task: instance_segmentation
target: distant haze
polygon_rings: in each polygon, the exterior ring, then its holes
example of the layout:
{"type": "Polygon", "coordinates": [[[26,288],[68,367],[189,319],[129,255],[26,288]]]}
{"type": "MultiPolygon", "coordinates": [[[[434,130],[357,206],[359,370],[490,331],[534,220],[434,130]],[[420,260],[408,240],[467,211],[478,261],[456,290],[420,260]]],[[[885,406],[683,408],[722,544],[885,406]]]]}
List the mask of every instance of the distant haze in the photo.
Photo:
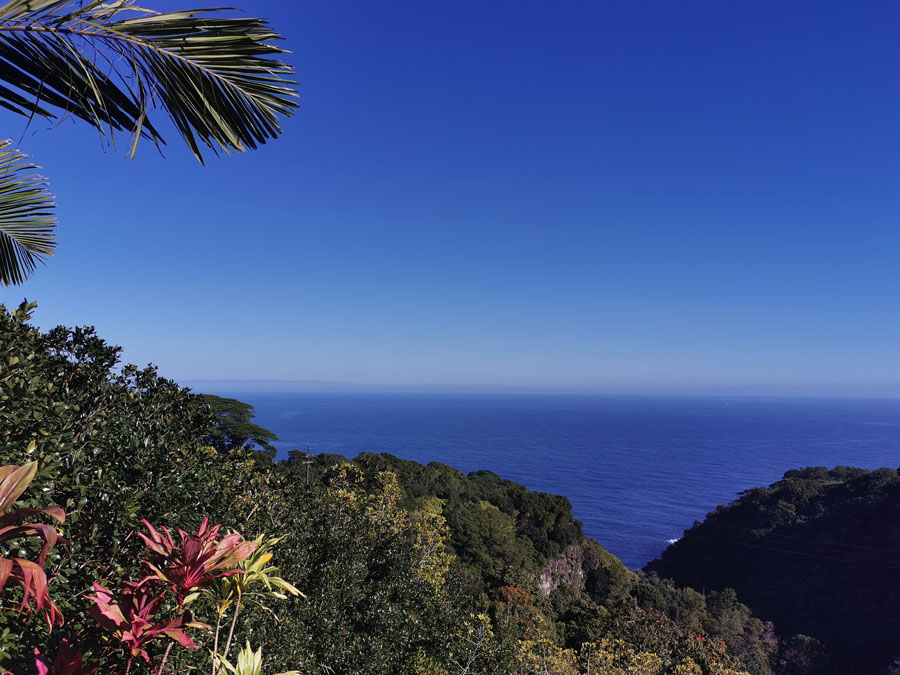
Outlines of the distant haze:
{"type": "Polygon", "coordinates": [[[698,396],[723,398],[734,397],[777,397],[878,398],[900,398],[900,387],[890,384],[812,383],[807,385],[789,384],[703,384],[663,385],[659,384],[606,386],[518,385],[503,384],[389,383],[368,383],[274,380],[220,380],[186,379],[179,383],[198,392],[238,394],[243,393],[403,393],[428,395],[449,393],[476,394],[506,394],[662,396],[698,396]]]}

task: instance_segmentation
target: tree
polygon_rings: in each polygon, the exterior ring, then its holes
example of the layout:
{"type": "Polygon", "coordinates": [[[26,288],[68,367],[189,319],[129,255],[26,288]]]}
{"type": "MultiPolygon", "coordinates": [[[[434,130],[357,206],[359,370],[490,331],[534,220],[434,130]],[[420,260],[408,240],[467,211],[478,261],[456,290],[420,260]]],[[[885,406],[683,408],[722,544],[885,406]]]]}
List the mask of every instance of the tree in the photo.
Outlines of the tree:
{"type": "MultiPolygon", "coordinates": [[[[203,150],[215,153],[253,149],[280,134],[279,116],[292,114],[297,105],[291,68],[277,57],[287,52],[271,43],[281,39],[262,19],[221,16],[217,10],[203,9],[161,13],[140,7],[129,0],[12,0],[0,7],[0,106],[26,118],[73,116],[96,128],[112,145],[116,132],[130,134],[130,153],[133,158],[141,137],[159,146],[165,141],[155,123],[157,110],[165,112],[196,158],[203,163],[203,150]]],[[[22,284],[38,263],[54,253],[56,224],[47,181],[35,172],[36,167],[8,141],[0,143],[0,285],[22,284]]]]}
{"type": "Polygon", "coordinates": [[[235,447],[259,445],[263,449],[274,453],[276,449],[268,442],[279,439],[274,433],[252,422],[255,415],[253,406],[233,398],[223,398],[215,395],[203,394],[201,398],[215,414],[217,419],[217,425],[215,430],[208,438],[209,442],[219,449],[235,447]]]}
{"type": "Polygon", "coordinates": [[[394,474],[383,472],[366,482],[359,467],[345,460],[327,470],[326,486],[322,489],[287,479],[280,485],[279,496],[260,500],[260,511],[291,536],[277,547],[282,574],[304,592],[308,598],[292,605],[291,618],[277,624],[250,624],[251,634],[265,634],[269,642],[266,649],[274,668],[296,668],[303,662],[303,673],[367,673],[372,675],[406,673],[441,673],[436,664],[448,662],[448,639],[454,623],[449,569],[452,558],[446,553],[446,525],[440,515],[410,512],[401,507],[402,491],[394,474]]]}

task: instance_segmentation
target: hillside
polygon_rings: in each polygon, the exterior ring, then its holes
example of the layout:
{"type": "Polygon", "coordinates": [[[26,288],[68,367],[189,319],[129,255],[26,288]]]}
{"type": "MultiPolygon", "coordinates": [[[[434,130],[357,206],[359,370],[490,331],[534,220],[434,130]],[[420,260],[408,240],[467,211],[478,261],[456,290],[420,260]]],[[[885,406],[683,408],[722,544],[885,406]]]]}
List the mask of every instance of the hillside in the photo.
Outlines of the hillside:
{"type": "MultiPolygon", "coordinates": [[[[651,575],[629,570],[597,542],[585,537],[566,497],[536,492],[484,470],[465,474],[438,462],[425,465],[384,454],[363,453],[353,460],[370,482],[383,470],[395,474],[404,492],[403,505],[409,510],[441,513],[449,530],[448,550],[453,553],[457,577],[464,579],[467,598],[500,599],[511,587],[527,589],[567,648],[578,650],[583,643],[618,639],[640,651],[664,654],[674,661],[707,641],[728,644],[728,654],[751,673],[816,673],[806,665],[805,654],[795,654],[794,641],[778,639],[772,624],[757,620],[730,589],[705,595],[651,575]]],[[[326,481],[329,471],[347,461],[339,455],[312,456],[310,482],[326,481]]],[[[305,477],[306,468],[298,452],[285,468],[305,477]]]]}
{"type": "MultiPolygon", "coordinates": [[[[900,662],[900,474],[891,468],[874,471],[843,467],[830,470],[819,467],[789,471],[774,485],[746,490],[735,503],[720,507],[685,532],[684,536],[646,569],[684,585],[708,591],[730,587],[760,616],[773,621],[784,634],[805,634],[821,641],[828,653],[834,673],[885,674],[892,665],[900,662]]],[[[806,642],[807,659],[818,662],[821,673],[827,666],[813,643],[806,642]]]]}

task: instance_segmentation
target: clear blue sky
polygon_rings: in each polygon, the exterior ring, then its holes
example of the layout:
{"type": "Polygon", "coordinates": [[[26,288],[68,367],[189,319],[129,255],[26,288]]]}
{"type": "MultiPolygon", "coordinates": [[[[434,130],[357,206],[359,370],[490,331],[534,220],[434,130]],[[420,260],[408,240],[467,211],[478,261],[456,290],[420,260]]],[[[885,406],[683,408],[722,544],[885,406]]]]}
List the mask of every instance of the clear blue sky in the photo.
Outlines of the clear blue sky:
{"type": "MultiPolygon", "coordinates": [[[[337,383],[291,387],[617,391],[724,391],[900,395],[900,5],[894,2],[583,2],[243,1],[246,11],[267,17],[286,38],[301,86],[301,111],[284,123],[284,137],[262,149],[198,165],[172,134],[164,160],[148,145],[132,163],[83,125],[34,123],[20,142],[52,179],[60,216],[59,252],[25,287],[0,290],[2,302],[39,301],[38,324],[92,324],[135,363],[156,362],[164,375],[189,384],[217,380],[311,380],[337,383]]],[[[25,128],[21,119],[6,114],[6,134],[18,138],[25,128]]],[[[189,3],[145,1],[148,6],[173,9],[189,3]]]]}

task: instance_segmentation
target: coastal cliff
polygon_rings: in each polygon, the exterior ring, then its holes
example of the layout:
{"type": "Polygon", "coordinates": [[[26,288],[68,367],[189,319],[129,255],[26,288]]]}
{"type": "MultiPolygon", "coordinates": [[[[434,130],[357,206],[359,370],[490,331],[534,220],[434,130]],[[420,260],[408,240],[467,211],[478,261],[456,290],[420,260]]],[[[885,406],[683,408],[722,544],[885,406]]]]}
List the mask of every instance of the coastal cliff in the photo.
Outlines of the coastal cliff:
{"type": "Polygon", "coordinates": [[[585,574],[582,564],[582,548],[576,544],[569,544],[560,555],[552,559],[545,565],[538,578],[538,584],[542,597],[547,598],[555,591],[562,586],[579,591],[584,589],[585,574]]]}
{"type": "Polygon", "coordinates": [[[797,646],[825,673],[826,652],[838,673],[881,673],[900,666],[900,474],[895,469],[868,470],[846,467],[816,467],[785,472],[783,479],[771,485],[747,490],[733,503],[713,511],[646,568],[650,571],[672,579],[678,584],[708,590],[730,588],[759,615],[771,620],[786,634],[802,633],[813,639],[797,646]]]}

